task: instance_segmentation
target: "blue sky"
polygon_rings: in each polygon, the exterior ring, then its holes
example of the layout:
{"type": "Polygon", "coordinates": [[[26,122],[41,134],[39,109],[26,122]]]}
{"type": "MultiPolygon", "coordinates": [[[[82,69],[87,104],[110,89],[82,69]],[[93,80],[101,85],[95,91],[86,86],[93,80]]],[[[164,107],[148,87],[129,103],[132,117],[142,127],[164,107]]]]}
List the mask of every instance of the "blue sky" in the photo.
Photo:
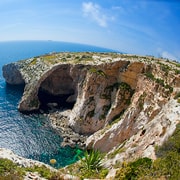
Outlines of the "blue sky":
{"type": "Polygon", "coordinates": [[[123,52],[144,55],[153,55],[159,57],[159,56],[172,59],[180,60],[180,0],[94,0],[90,1],[86,0],[0,0],[0,41],[21,40],[49,40],[73,42],[88,44],[109,48],[123,52]]]}

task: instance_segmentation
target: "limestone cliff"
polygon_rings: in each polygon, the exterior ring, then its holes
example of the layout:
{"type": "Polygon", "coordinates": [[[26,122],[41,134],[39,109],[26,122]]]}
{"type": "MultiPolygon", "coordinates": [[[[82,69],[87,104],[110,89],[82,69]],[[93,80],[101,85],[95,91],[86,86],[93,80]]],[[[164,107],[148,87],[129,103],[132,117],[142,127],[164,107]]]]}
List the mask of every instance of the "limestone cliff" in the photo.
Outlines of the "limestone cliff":
{"type": "Polygon", "coordinates": [[[146,156],[154,158],[154,147],[161,144],[169,136],[173,133],[175,126],[180,120],[180,105],[178,102],[180,91],[180,67],[178,63],[152,57],[116,54],[112,53],[57,53],[33,58],[8,65],[3,67],[3,74],[7,82],[11,84],[16,84],[25,83],[25,88],[24,93],[18,108],[23,112],[28,112],[39,109],[44,105],[51,104],[57,108],[70,108],[68,116],[68,125],[76,132],[80,134],[88,135],[86,143],[87,148],[93,148],[98,149],[104,152],[109,152],[108,160],[109,164],[116,163],[117,160],[127,159],[142,156],[146,156]],[[112,156],[114,150],[119,150],[117,154],[112,156]],[[12,75],[17,73],[17,77],[12,75]]]}

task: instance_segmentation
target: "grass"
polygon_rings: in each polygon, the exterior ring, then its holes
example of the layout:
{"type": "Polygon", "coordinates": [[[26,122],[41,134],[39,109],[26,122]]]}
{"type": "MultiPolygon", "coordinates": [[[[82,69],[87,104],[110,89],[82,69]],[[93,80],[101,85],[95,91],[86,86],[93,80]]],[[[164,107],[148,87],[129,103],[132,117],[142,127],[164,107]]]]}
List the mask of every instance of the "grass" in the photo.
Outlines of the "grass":
{"type": "Polygon", "coordinates": [[[38,172],[38,174],[42,177],[49,179],[53,177],[55,174],[55,173],[50,170],[50,169],[45,166],[32,166],[34,167],[25,168],[25,171],[32,172],[38,172]]]}
{"type": "Polygon", "coordinates": [[[25,171],[21,168],[11,161],[7,159],[2,159],[1,157],[0,162],[0,179],[4,180],[7,179],[7,180],[10,179],[20,180],[23,179],[24,174],[25,176],[25,171]]]}
{"type": "Polygon", "coordinates": [[[46,178],[47,179],[51,179],[54,175],[55,177],[56,173],[51,171],[45,166],[36,166],[25,168],[26,167],[21,167],[14,163],[10,160],[1,158],[0,161],[0,180],[20,180],[24,179],[26,172],[38,172],[38,174],[42,177],[46,178]]]}

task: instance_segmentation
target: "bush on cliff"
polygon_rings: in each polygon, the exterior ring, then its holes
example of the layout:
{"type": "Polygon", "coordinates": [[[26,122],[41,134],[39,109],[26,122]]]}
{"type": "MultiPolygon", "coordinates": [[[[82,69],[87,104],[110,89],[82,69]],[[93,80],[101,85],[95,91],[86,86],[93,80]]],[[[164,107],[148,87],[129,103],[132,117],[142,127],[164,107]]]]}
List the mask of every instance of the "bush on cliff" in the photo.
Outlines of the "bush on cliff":
{"type": "Polygon", "coordinates": [[[15,179],[19,180],[23,179],[23,177],[25,174],[24,170],[11,161],[11,160],[0,158],[0,180],[8,180],[10,179],[17,180],[15,179]]]}
{"type": "Polygon", "coordinates": [[[163,144],[164,145],[156,149],[156,154],[158,158],[157,158],[153,163],[151,159],[147,158],[140,158],[132,162],[127,163],[123,162],[119,170],[117,171],[115,179],[128,180],[141,179],[145,180],[163,178],[161,179],[175,180],[179,180],[180,178],[180,140],[179,142],[180,136],[180,124],[178,124],[175,131],[171,137],[163,144]]]}

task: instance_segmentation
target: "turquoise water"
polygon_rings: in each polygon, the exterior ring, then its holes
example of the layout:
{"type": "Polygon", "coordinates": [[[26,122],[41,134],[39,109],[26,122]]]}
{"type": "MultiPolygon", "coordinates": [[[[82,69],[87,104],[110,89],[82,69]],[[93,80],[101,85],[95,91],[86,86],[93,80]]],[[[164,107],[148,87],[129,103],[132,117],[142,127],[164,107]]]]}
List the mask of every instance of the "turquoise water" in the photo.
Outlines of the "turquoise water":
{"type": "Polygon", "coordinates": [[[10,149],[17,154],[24,157],[33,159],[41,161],[47,163],[53,158],[57,160],[56,167],[61,167],[74,162],[78,160],[78,156],[80,152],[77,147],[74,149],[69,147],[63,148],[60,145],[62,138],[58,135],[56,131],[51,128],[47,118],[41,114],[32,114],[28,115],[22,114],[17,110],[17,106],[23,92],[23,86],[11,86],[6,84],[2,76],[2,65],[19,60],[28,58],[52,52],[59,52],[70,51],[77,52],[81,51],[108,52],[112,52],[112,50],[86,45],[70,43],[49,41],[21,41],[17,42],[13,42],[0,42],[0,147],[10,149]]]}

